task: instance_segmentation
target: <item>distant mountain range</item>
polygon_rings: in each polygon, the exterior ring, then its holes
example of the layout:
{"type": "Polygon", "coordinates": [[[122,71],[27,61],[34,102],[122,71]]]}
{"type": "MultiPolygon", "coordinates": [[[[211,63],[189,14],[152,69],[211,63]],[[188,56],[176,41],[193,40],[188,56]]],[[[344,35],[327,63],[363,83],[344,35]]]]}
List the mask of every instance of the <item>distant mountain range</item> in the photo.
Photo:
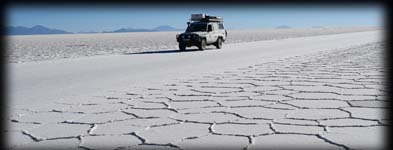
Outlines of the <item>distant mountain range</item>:
{"type": "Polygon", "coordinates": [[[7,27],[7,29],[6,30],[8,35],[27,35],[44,34],[72,34],[72,32],[68,32],[63,30],[55,29],[48,28],[40,25],[38,25],[31,27],[31,28],[19,26],[15,27],[7,27]]]}
{"type": "Polygon", "coordinates": [[[130,28],[122,28],[117,30],[111,31],[104,31],[104,33],[110,33],[127,32],[151,32],[168,31],[175,31],[184,30],[182,29],[177,29],[173,27],[167,25],[163,25],[152,29],[146,29],[130,28]]]}
{"type": "Polygon", "coordinates": [[[323,26],[312,26],[312,28],[326,28],[323,26]]]}
{"type": "MultiPolygon", "coordinates": [[[[72,34],[74,33],[63,30],[50,28],[41,25],[37,25],[30,28],[28,27],[24,27],[20,26],[14,27],[13,26],[7,27],[6,32],[7,30],[7,35],[27,35],[46,34],[72,34]]],[[[184,29],[177,29],[168,25],[163,25],[152,29],[145,29],[127,28],[123,28],[111,31],[95,32],[96,31],[80,32],[77,33],[111,33],[130,32],[150,32],[169,31],[179,31],[184,29]]]]}
{"type": "Polygon", "coordinates": [[[279,25],[281,26],[277,26],[276,29],[290,29],[292,27],[285,25],[279,25]]]}

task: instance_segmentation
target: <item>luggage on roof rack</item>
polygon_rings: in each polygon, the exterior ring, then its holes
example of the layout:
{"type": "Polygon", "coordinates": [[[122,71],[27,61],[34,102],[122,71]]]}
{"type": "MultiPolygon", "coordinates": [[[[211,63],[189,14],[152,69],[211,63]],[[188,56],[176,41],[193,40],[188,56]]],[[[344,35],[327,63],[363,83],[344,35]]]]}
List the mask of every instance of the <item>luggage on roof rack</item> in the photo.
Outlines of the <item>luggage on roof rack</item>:
{"type": "Polygon", "coordinates": [[[206,14],[191,14],[191,19],[190,19],[191,21],[202,22],[223,22],[223,18],[222,17],[214,16],[210,16],[206,14]]]}

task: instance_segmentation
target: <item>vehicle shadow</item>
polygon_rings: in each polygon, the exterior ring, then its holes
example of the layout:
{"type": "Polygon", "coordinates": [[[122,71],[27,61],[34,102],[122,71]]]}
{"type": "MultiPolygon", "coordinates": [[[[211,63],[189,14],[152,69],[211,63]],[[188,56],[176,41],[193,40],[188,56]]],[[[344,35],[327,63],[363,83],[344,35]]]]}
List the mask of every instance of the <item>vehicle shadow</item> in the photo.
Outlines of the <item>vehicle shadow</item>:
{"type": "MultiPolygon", "coordinates": [[[[126,55],[131,55],[146,54],[163,54],[178,53],[182,53],[197,52],[204,52],[198,49],[187,49],[183,51],[178,50],[180,49],[175,49],[173,50],[165,50],[149,51],[142,52],[128,53],[123,53],[126,55]]],[[[211,50],[215,50],[215,48],[206,48],[205,51],[211,50]]]]}

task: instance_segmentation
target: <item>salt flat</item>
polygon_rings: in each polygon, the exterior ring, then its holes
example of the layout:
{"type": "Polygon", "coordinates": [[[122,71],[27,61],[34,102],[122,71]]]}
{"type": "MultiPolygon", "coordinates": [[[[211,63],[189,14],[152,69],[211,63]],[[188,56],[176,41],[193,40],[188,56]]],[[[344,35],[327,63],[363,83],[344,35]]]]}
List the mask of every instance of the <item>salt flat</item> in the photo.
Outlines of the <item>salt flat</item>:
{"type": "MultiPolygon", "coordinates": [[[[121,54],[125,53],[149,51],[157,51],[165,49],[177,49],[178,45],[175,39],[176,35],[183,31],[176,31],[174,32],[142,32],[120,33],[108,33],[86,34],[45,35],[34,35],[12,36],[7,36],[8,55],[9,57],[8,62],[17,63],[46,60],[86,57],[101,55],[121,54]]],[[[236,43],[256,41],[267,40],[282,39],[296,37],[332,34],[354,32],[377,30],[379,27],[331,27],[329,28],[316,28],[294,29],[271,29],[249,30],[228,30],[228,34],[227,43],[236,43]]]]}
{"type": "Polygon", "coordinates": [[[10,146],[19,149],[57,145],[58,148],[93,149],[97,148],[113,149],[117,148],[134,149],[162,148],[167,149],[224,148],[230,149],[291,148],[363,149],[380,148],[384,143],[384,131],[388,129],[387,118],[384,114],[389,102],[385,100],[383,57],[384,42],[382,37],[383,31],[371,31],[337,34],[226,44],[222,50],[211,49],[204,51],[191,50],[186,52],[179,52],[169,48],[153,52],[129,53],[105,56],[87,57],[9,64],[10,82],[9,120],[10,126],[7,132],[10,138],[10,146]]]}

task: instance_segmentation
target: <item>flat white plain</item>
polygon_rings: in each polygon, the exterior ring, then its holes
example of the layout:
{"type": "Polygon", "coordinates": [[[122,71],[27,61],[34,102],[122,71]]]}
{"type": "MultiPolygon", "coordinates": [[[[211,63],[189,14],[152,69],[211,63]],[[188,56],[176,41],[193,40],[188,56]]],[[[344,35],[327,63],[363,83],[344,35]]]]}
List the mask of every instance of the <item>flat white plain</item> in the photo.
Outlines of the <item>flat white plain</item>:
{"type": "MultiPolygon", "coordinates": [[[[148,51],[157,51],[170,49],[177,50],[178,46],[175,36],[182,31],[172,31],[170,32],[140,32],[116,33],[75,34],[51,35],[34,35],[12,36],[6,36],[8,49],[7,50],[8,62],[14,63],[67,58],[73,58],[91,56],[130,53],[148,51]]],[[[272,29],[250,30],[228,30],[228,38],[225,44],[266,40],[270,40],[319,35],[365,31],[367,31],[379,29],[376,27],[331,27],[329,28],[316,28],[294,29],[272,29]]]]}
{"type": "MultiPolygon", "coordinates": [[[[47,50],[37,51],[54,57],[35,56],[35,51],[31,49],[22,49],[26,52],[14,59],[25,63],[9,63],[10,79],[10,119],[11,128],[7,133],[10,137],[10,144],[17,149],[42,148],[61,145],[67,149],[76,148],[96,148],[105,146],[109,149],[123,147],[132,149],[145,148],[175,148],[217,147],[261,149],[259,148],[314,147],[356,149],[382,147],[387,118],[382,115],[383,109],[383,69],[380,61],[383,41],[382,34],[384,30],[358,29],[345,29],[345,31],[364,31],[339,34],[317,35],[316,29],[283,29],[267,32],[239,31],[239,41],[230,38],[223,49],[218,50],[212,47],[205,51],[178,52],[173,32],[104,34],[25,36],[15,37],[25,39],[19,46],[28,45],[39,49],[40,44],[54,48],[54,51],[47,50]],[[82,47],[87,43],[98,46],[78,49],[73,51],[64,50],[65,45],[70,43],[82,47]],[[133,43],[140,50],[126,49],[115,52],[107,49],[128,46],[133,43]],[[143,54],[123,54],[138,51],[161,51],[157,53],[143,54]],[[81,58],[58,59],[68,55],[81,58]],[[86,43],[78,43],[78,37],[83,37],[86,43]],[[83,57],[87,54],[104,56],[83,57]],[[315,101],[324,101],[324,105],[311,101],[315,101]],[[249,140],[246,136],[256,135],[249,140]],[[299,37],[312,34],[316,36],[299,37]],[[102,146],[98,143],[109,143],[102,146]],[[32,139],[42,139],[38,142],[32,139]]],[[[323,33],[337,33],[338,29],[331,31],[324,29],[323,33]]]]}

